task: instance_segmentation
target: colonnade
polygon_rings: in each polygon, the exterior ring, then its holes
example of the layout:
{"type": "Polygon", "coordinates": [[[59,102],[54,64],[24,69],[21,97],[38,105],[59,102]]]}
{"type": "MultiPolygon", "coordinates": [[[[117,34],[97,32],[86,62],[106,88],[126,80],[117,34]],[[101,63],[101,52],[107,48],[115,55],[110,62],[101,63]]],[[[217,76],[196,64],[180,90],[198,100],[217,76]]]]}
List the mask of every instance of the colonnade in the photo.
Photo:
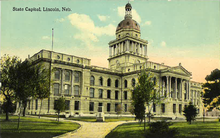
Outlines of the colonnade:
{"type": "Polygon", "coordinates": [[[185,91],[184,95],[185,93],[184,99],[189,100],[190,98],[189,92],[190,84],[189,80],[184,79],[170,76],[163,76],[162,79],[162,95],[164,95],[166,97],[177,99],[177,98],[181,100],[182,100],[183,90],[183,84],[186,84],[184,85],[185,91]]]}
{"type": "Polygon", "coordinates": [[[120,42],[116,44],[112,45],[109,46],[109,55],[110,57],[118,55],[123,53],[128,52],[142,56],[147,56],[147,45],[142,44],[134,41],[129,40],[125,40],[127,41],[120,42]]]}

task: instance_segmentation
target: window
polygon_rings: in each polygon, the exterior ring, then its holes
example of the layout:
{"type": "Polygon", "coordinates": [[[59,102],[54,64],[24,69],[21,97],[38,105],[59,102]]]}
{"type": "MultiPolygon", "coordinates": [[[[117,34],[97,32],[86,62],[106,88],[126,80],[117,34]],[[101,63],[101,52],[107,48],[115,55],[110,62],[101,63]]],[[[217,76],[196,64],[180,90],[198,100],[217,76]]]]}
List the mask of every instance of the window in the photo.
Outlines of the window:
{"type": "Polygon", "coordinates": [[[124,99],[127,100],[127,91],[124,91],[124,99]]]}
{"type": "Polygon", "coordinates": [[[153,82],[154,80],[154,85],[156,85],[156,77],[154,77],[153,82]]]}
{"type": "Polygon", "coordinates": [[[99,85],[102,86],[103,86],[103,78],[101,76],[99,79],[99,85]]]}
{"type": "Polygon", "coordinates": [[[75,108],[73,109],[78,110],[79,110],[79,101],[75,101],[75,108]]]}
{"type": "Polygon", "coordinates": [[[127,88],[127,80],[124,80],[124,88],[127,88]]]}
{"type": "Polygon", "coordinates": [[[68,61],[70,61],[70,58],[67,58],[68,61]]]}
{"type": "Polygon", "coordinates": [[[54,95],[59,95],[59,84],[54,84],[54,95]]]}
{"type": "Polygon", "coordinates": [[[66,110],[70,110],[70,101],[69,100],[65,100],[65,106],[66,104],[65,109],[66,110]]]}
{"type": "Polygon", "coordinates": [[[115,112],[117,112],[118,103],[115,103],[115,112]]]}
{"type": "Polygon", "coordinates": [[[156,105],[157,104],[153,103],[153,112],[156,112],[156,105]]]}
{"type": "Polygon", "coordinates": [[[75,78],[74,81],[75,83],[79,83],[79,72],[75,72],[74,74],[75,78]]]}
{"type": "Polygon", "coordinates": [[[127,104],[125,104],[124,107],[124,111],[127,112],[127,104]]]}
{"type": "Polygon", "coordinates": [[[35,110],[38,110],[38,99],[37,98],[35,102],[36,106],[35,104],[35,110]]]}
{"type": "Polygon", "coordinates": [[[107,103],[107,112],[110,112],[111,106],[111,104],[109,103],[107,103]]]}
{"type": "Polygon", "coordinates": [[[81,60],[77,59],[77,63],[80,63],[80,61],[81,60]]]}
{"type": "Polygon", "coordinates": [[[70,72],[66,71],[68,72],[65,72],[65,81],[70,81],[70,72]]]}
{"type": "Polygon", "coordinates": [[[119,85],[119,81],[117,80],[115,80],[115,86],[117,89],[119,85]]]}
{"type": "Polygon", "coordinates": [[[60,72],[61,71],[57,70],[55,72],[55,79],[59,80],[60,78],[60,72]]]}
{"type": "Polygon", "coordinates": [[[163,104],[165,103],[161,104],[161,107],[162,113],[165,113],[165,104],[163,104]]]}
{"type": "Polygon", "coordinates": [[[77,85],[75,86],[74,87],[74,95],[79,96],[79,86],[77,85]]]}
{"type": "Polygon", "coordinates": [[[60,57],[61,56],[57,55],[57,59],[60,59],[60,57]]]}
{"type": "Polygon", "coordinates": [[[94,98],[94,88],[90,88],[90,98],[94,98]]]}
{"type": "Polygon", "coordinates": [[[181,115],[182,111],[182,106],[183,105],[179,104],[179,112],[181,115]]]}
{"type": "Polygon", "coordinates": [[[94,102],[90,102],[89,105],[89,111],[94,111],[94,102]]]}
{"type": "Polygon", "coordinates": [[[99,102],[98,106],[102,106],[104,104],[100,103],[99,102]]]}
{"type": "Polygon", "coordinates": [[[110,77],[107,81],[107,86],[111,86],[111,80],[110,77]]]}
{"type": "Polygon", "coordinates": [[[173,104],[173,113],[176,113],[176,104],[173,104]]]}
{"type": "Polygon", "coordinates": [[[90,85],[93,86],[95,85],[95,80],[94,76],[91,76],[90,79],[90,85]]]}
{"type": "Polygon", "coordinates": [[[111,99],[111,90],[107,90],[107,98],[111,99]]]}
{"type": "Polygon", "coordinates": [[[135,84],[135,79],[133,77],[132,81],[132,85],[134,88],[135,84]]]}
{"type": "Polygon", "coordinates": [[[69,85],[64,85],[65,93],[63,94],[68,95],[70,95],[69,90],[70,86],[69,88],[69,85]]]}
{"type": "Polygon", "coordinates": [[[116,91],[115,92],[115,99],[118,99],[118,93],[120,92],[116,91]]]}
{"type": "Polygon", "coordinates": [[[103,89],[99,89],[99,98],[103,98],[103,89]]]}

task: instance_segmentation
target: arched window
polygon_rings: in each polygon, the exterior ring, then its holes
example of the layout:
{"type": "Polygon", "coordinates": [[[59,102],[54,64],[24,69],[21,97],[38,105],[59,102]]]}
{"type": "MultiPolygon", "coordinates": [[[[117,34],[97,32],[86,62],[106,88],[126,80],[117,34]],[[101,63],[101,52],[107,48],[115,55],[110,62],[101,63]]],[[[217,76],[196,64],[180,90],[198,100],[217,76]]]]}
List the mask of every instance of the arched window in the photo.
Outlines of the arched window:
{"type": "Polygon", "coordinates": [[[124,80],[124,88],[127,88],[127,80],[124,80]]]}
{"type": "Polygon", "coordinates": [[[60,77],[60,72],[61,71],[57,70],[55,72],[55,79],[58,79],[59,81],[60,77]]]}
{"type": "Polygon", "coordinates": [[[94,86],[95,84],[95,80],[94,76],[91,76],[90,79],[90,85],[94,86]]]}
{"type": "Polygon", "coordinates": [[[103,86],[103,78],[101,76],[99,79],[99,85],[102,86],[103,86]]]}
{"type": "Polygon", "coordinates": [[[119,85],[119,81],[117,80],[115,80],[115,86],[117,89],[119,85]]]}
{"type": "Polygon", "coordinates": [[[79,72],[75,72],[74,75],[75,77],[74,82],[77,83],[79,82],[79,75],[80,77],[79,72]]]}
{"type": "Polygon", "coordinates": [[[132,86],[134,87],[136,82],[135,81],[134,77],[132,80],[132,86]]]}
{"type": "Polygon", "coordinates": [[[65,73],[65,81],[70,81],[70,73],[71,72],[67,71],[65,73]]]}
{"type": "Polygon", "coordinates": [[[107,81],[107,86],[111,86],[111,80],[110,77],[107,81]]]}

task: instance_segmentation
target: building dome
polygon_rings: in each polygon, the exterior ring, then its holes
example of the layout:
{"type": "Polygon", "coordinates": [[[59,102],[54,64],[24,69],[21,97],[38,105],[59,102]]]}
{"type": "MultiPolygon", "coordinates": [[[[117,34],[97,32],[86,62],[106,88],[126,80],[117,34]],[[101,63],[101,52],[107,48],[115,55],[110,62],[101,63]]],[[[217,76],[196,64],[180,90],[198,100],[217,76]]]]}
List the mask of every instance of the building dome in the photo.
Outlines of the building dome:
{"type": "Polygon", "coordinates": [[[125,7],[125,9],[129,9],[127,8],[132,9],[132,7],[130,3],[127,3],[125,7]]]}
{"type": "Polygon", "coordinates": [[[140,26],[139,25],[135,20],[128,18],[129,19],[125,19],[120,22],[117,27],[116,31],[118,31],[122,29],[134,29],[138,31],[140,31],[140,26]]]}

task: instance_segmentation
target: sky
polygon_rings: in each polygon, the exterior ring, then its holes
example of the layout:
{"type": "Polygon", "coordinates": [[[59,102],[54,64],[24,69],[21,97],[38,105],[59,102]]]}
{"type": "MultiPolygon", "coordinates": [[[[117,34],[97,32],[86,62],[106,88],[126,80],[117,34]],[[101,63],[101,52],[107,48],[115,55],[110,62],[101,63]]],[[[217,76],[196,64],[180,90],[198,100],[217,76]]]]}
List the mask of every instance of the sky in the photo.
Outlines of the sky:
{"type": "MultiPolygon", "coordinates": [[[[92,65],[104,67],[108,67],[108,62],[109,52],[108,43],[116,38],[115,33],[118,23],[124,19],[124,8],[128,1],[126,0],[50,0],[46,1],[28,0],[3,0],[1,3],[1,40],[0,45],[1,56],[8,53],[11,57],[15,55],[23,59],[38,52],[42,49],[52,50],[52,28],[54,28],[54,40],[53,51],[83,57],[90,58],[92,65]],[[43,8],[59,8],[61,11],[43,11],[43,8]],[[26,11],[26,9],[39,8],[40,7],[41,11],[26,11]],[[69,8],[69,11],[62,11],[62,7],[69,8]],[[23,11],[17,11],[23,9],[23,11]]],[[[148,60],[159,63],[163,63],[170,66],[177,66],[180,62],[184,68],[192,73],[192,81],[204,82],[206,76],[213,70],[220,67],[220,0],[211,0],[207,1],[203,0],[130,0],[132,7],[132,17],[139,23],[141,30],[141,38],[148,41],[148,60]]]]}

